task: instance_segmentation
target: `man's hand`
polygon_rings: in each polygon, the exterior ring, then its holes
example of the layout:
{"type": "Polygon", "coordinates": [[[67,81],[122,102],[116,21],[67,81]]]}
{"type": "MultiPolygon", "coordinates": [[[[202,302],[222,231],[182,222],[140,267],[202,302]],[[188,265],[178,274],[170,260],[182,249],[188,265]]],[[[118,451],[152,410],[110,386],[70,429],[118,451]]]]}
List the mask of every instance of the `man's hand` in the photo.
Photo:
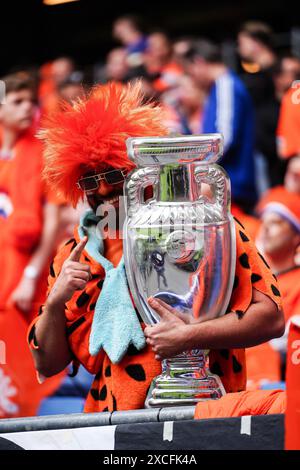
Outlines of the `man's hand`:
{"type": "Polygon", "coordinates": [[[64,304],[69,300],[70,300],[76,290],[83,290],[86,286],[87,282],[91,279],[90,267],[86,264],[79,262],[82,253],[89,238],[84,237],[74,249],[64,263],[60,273],[49,295],[47,302],[60,305],[64,304]]]}
{"type": "Polygon", "coordinates": [[[146,342],[151,346],[157,360],[161,360],[165,358],[172,357],[188,349],[189,349],[189,320],[187,319],[188,315],[184,315],[161,300],[150,297],[148,300],[150,307],[158,313],[161,319],[160,323],[152,326],[147,326],[144,331],[146,338],[146,342]]]}

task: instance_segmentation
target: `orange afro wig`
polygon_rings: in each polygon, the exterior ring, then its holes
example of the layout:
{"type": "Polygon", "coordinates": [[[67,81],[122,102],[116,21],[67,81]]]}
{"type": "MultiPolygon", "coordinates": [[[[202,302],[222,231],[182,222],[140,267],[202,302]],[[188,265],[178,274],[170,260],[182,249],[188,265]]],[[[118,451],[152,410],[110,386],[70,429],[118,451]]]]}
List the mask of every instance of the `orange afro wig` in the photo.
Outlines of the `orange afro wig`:
{"type": "Polygon", "coordinates": [[[143,104],[144,97],[141,88],[141,82],[124,85],[113,82],[104,85],[96,86],[90,94],[72,104],[64,103],[62,110],[54,113],[44,121],[39,136],[45,143],[45,164],[43,175],[48,185],[53,188],[69,202],[75,206],[84,193],[76,187],[76,181],[89,171],[101,171],[107,167],[132,169],[136,166],[129,160],[126,150],[126,139],[130,137],[157,136],[166,135],[167,130],[162,121],[162,111],[160,107],[151,103],[143,104]]]}

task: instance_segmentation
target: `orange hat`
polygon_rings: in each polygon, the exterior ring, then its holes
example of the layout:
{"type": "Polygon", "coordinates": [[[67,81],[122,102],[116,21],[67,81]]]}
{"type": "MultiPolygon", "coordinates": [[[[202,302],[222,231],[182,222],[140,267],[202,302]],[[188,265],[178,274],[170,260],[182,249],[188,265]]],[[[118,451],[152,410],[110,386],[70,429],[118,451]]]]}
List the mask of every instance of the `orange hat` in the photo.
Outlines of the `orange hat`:
{"type": "Polygon", "coordinates": [[[75,206],[79,199],[83,197],[83,192],[75,186],[80,177],[90,171],[101,171],[107,167],[132,169],[136,166],[129,160],[126,150],[126,140],[130,137],[159,136],[168,134],[163,122],[162,108],[153,104],[143,104],[143,95],[140,82],[124,85],[114,82],[103,85],[97,86],[84,98],[79,99],[72,105],[63,103],[63,110],[55,112],[43,122],[43,128],[38,135],[45,143],[45,161],[44,176],[48,184],[75,206]]]}
{"type": "Polygon", "coordinates": [[[267,212],[274,212],[279,215],[286,220],[293,226],[296,231],[300,233],[300,194],[290,192],[286,190],[284,186],[278,186],[268,191],[262,198],[257,207],[257,212],[261,215],[267,212]]]}

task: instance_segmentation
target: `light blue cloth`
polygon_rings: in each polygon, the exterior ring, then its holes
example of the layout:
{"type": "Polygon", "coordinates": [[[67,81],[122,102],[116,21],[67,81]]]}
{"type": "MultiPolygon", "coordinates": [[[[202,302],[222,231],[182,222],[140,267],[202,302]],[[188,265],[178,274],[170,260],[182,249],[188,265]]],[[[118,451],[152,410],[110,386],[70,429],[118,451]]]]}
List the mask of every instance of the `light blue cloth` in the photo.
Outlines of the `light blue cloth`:
{"type": "Polygon", "coordinates": [[[102,255],[104,248],[103,241],[96,230],[96,226],[100,219],[91,211],[89,211],[82,216],[78,230],[79,235],[81,239],[86,235],[88,236],[88,241],[85,249],[89,256],[102,265],[105,271],[105,279],[99,296],[96,303],[92,325],[89,344],[89,353],[94,356],[103,348],[110,359],[113,363],[119,363],[125,355],[130,344],[134,345],[139,350],[144,348],[146,344],[144,334],[132,303],[127,283],[124,261],[123,256],[118,266],[114,268],[113,264],[102,255]]]}

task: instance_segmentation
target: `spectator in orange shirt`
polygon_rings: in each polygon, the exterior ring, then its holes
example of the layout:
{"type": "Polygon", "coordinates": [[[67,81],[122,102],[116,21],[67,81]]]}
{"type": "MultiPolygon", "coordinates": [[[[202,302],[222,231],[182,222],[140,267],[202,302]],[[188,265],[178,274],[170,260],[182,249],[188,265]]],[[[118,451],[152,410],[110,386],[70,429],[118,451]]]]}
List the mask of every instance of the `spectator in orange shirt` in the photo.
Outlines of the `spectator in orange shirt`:
{"type": "Polygon", "coordinates": [[[14,417],[35,414],[40,400],[55,389],[60,382],[61,377],[56,377],[41,387],[37,382],[35,372],[26,343],[26,335],[27,325],[40,302],[44,299],[46,294],[48,265],[55,248],[56,234],[58,222],[58,207],[47,201],[47,194],[41,178],[42,164],[42,144],[35,137],[34,119],[35,115],[35,90],[31,81],[26,74],[16,74],[3,78],[6,85],[6,102],[0,106],[0,265],[0,326],[1,340],[6,343],[7,361],[1,365],[0,375],[1,389],[5,394],[5,383],[9,384],[8,396],[0,402],[0,417],[14,417]]]}
{"type": "Polygon", "coordinates": [[[248,385],[254,387],[259,386],[264,380],[276,382],[284,377],[286,342],[288,328],[290,318],[297,313],[300,305],[300,266],[296,266],[295,257],[296,251],[300,244],[300,195],[289,192],[283,187],[277,187],[268,192],[258,205],[262,223],[257,240],[257,244],[269,263],[273,273],[277,276],[279,287],[281,293],[286,326],[286,333],[283,337],[247,350],[248,385]],[[282,367],[280,367],[280,353],[282,360],[282,367]]]}
{"type": "Polygon", "coordinates": [[[278,152],[281,158],[288,159],[300,154],[300,81],[296,80],[290,89],[287,91],[282,100],[277,131],[277,138],[278,152]]]}
{"type": "Polygon", "coordinates": [[[59,86],[69,79],[76,68],[72,59],[68,57],[59,57],[52,62],[46,65],[41,69],[41,73],[45,73],[46,68],[46,77],[42,76],[42,80],[39,89],[39,96],[42,112],[46,114],[50,113],[55,111],[59,105],[59,86]]]}
{"type": "Polygon", "coordinates": [[[6,101],[0,108],[0,146],[1,150],[0,159],[0,208],[1,244],[2,248],[0,256],[1,274],[0,308],[5,310],[8,302],[14,304],[25,314],[29,320],[34,303],[44,298],[46,286],[46,272],[49,258],[53,253],[58,222],[58,207],[47,200],[46,188],[42,181],[41,174],[43,164],[42,153],[42,144],[35,137],[34,119],[35,113],[35,91],[30,79],[26,75],[17,74],[3,78],[6,85],[6,101]]]}
{"type": "Polygon", "coordinates": [[[281,293],[283,297],[283,303],[286,323],[294,313],[293,307],[300,299],[300,266],[296,266],[295,259],[296,251],[300,244],[300,195],[288,191],[283,187],[278,187],[269,191],[266,195],[260,202],[258,206],[258,210],[261,214],[262,224],[257,240],[257,244],[261,249],[270,265],[273,273],[277,276],[281,293]]]}

